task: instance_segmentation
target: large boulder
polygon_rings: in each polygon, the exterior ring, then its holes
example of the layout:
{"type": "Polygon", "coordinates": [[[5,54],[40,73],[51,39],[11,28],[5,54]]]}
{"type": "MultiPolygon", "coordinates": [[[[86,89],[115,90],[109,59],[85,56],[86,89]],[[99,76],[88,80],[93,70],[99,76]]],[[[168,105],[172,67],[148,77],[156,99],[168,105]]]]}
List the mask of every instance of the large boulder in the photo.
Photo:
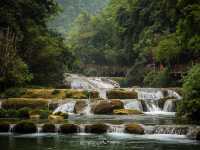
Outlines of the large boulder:
{"type": "Polygon", "coordinates": [[[37,128],[35,124],[32,122],[27,121],[23,121],[19,123],[14,126],[13,131],[16,133],[28,134],[29,133],[36,133],[37,132],[37,128]]]}
{"type": "Polygon", "coordinates": [[[134,90],[130,91],[123,89],[112,89],[114,90],[107,91],[107,93],[106,94],[108,99],[137,99],[138,97],[137,91],[136,93],[134,90]]]}
{"type": "Polygon", "coordinates": [[[127,133],[134,134],[144,134],[144,129],[141,125],[133,123],[131,124],[129,124],[125,126],[125,130],[127,133]]]}
{"type": "Polygon", "coordinates": [[[78,100],[75,105],[74,108],[74,113],[78,113],[78,114],[82,113],[87,105],[86,101],[82,100],[78,100]]]}
{"type": "Polygon", "coordinates": [[[92,133],[101,134],[106,133],[109,127],[108,125],[104,124],[96,124],[92,125],[86,125],[85,130],[86,133],[92,133]]]}
{"type": "Polygon", "coordinates": [[[110,101],[106,100],[102,100],[100,101],[99,101],[95,104],[92,106],[92,112],[95,114],[113,114],[113,110],[116,109],[123,109],[124,107],[123,101],[122,103],[120,100],[112,100],[110,101]]]}
{"type": "Polygon", "coordinates": [[[46,125],[45,123],[42,127],[42,132],[47,133],[54,133],[56,130],[56,128],[54,124],[48,123],[46,125]]]}
{"type": "Polygon", "coordinates": [[[78,133],[80,131],[80,127],[78,125],[72,124],[64,124],[60,126],[60,132],[64,134],[78,133]]]}
{"type": "Polygon", "coordinates": [[[144,114],[144,113],[138,110],[130,109],[115,109],[113,112],[113,114],[118,115],[139,115],[144,114]]]}

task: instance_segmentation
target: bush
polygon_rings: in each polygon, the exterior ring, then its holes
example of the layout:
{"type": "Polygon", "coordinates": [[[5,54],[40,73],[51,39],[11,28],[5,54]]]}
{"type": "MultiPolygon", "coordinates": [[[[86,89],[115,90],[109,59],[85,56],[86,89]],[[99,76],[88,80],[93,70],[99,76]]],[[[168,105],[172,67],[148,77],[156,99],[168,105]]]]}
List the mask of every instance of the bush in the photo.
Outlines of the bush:
{"type": "Polygon", "coordinates": [[[134,99],[138,98],[137,92],[133,91],[126,91],[122,89],[115,89],[113,90],[107,91],[106,96],[107,94],[108,99],[134,99]]]}
{"type": "Polygon", "coordinates": [[[44,109],[40,110],[41,109],[36,109],[31,111],[30,110],[29,115],[39,115],[40,117],[40,119],[48,119],[48,117],[52,112],[48,110],[44,109]]]}
{"type": "Polygon", "coordinates": [[[19,119],[20,118],[24,118],[28,119],[29,117],[30,108],[25,108],[27,107],[19,109],[18,114],[19,119]]]}
{"type": "Polygon", "coordinates": [[[65,134],[76,133],[79,131],[79,126],[74,124],[63,124],[62,126],[61,124],[60,131],[60,132],[65,134]]]}
{"type": "Polygon", "coordinates": [[[132,123],[134,124],[129,124],[125,126],[125,130],[127,133],[136,134],[144,134],[144,129],[141,125],[137,124],[132,123]]]}
{"type": "Polygon", "coordinates": [[[2,102],[2,108],[7,109],[18,109],[26,107],[34,109],[39,108],[44,109],[42,108],[47,108],[48,106],[48,102],[47,100],[39,99],[22,99],[18,98],[20,99],[9,99],[2,102]]]}
{"type": "Polygon", "coordinates": [[[42,127],[42,132],[47,133],[54,133],[56,128],[55,129],[55,125],[50,123],[46,124],[45,123],[42,127]]]}
{"type": "Polygon", "coordinates": [[[18,111],[16,110],[11,109],[11,110],[0,109],[0,118],[16,118],[20,115],[18,115],[18,111]]]}
{"type": "Polygon", "coordinates": [[[92,125],[87,125],[85,128],[85,132],[88,133],[92,133],[101,134],[106,133],[109,127],[110,126],[108,126],[105,124],[96,124],[92,125]]]}
{"type": "Polygon", "coordinates": [[[13,131],[16,133],[28,134],[29,133],[36,133],[37,132],[37,128],[35,124],[31,122],[27,121],[23,121],[19,123],[14,126],[13,131]]]}
{"type": "Polygon", "coordinates": [[[0,109],[0,118],[5,118],[7,114],[7,111],[4,109],[0,109]]]}
{"type": "Polygon", "coordinates": [[[8,132],[10,128],[10,126],[8,122],[1,122],[0,125],[0,132],[8,132]]]}
{"type": "Polygon", "coordinates": [[[11,88],[9,89],[8,89],[3,93],[3,97],[7,98],[14,97],[19,97],[26,93],[26,89],[22,88],[11,88]]]}

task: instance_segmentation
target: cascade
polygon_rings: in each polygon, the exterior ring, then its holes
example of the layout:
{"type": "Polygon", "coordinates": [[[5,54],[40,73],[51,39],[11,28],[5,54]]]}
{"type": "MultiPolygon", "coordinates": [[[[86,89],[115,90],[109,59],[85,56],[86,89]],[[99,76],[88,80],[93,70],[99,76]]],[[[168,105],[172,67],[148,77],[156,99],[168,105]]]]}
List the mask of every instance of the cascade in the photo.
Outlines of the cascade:
{"type": "Polygon", "coordinates": [[[173,100],[170,100],[170,99],[166,101],[164,105],[163,111],[166,112],[173,112],[175,110],[175,106],[174,105],[173,100]]]}
{"type": "Polygon", "coordinates": [[[109,125],[108,133],[124,133],[125,131],[125,125],[109,125]]]}
{"type": "Polygon", "coordinates": [[[182,135],[186,135],[188,133],[189,129],[188,127],[184,126],[168,126],[164,125],[162,126],[158,126],[154,127],[153,134],[173,134],[182,135]]]}
{"type": "Polygon", "coordinates": [[[141,111],[143,111],[143,108],[141,102],[137,100],[133,99],[134,100],[131,99],[129,100],[123,100],[125,110],[126,109],[135,109],[141,111]]]}
{"type": "Polygon", "coordinates": [[[60,106],[59,106],[54,110],[53,114],[58,113],[56,112],[60,112],[67,113],[65,112],[72,113],[73,113],[75,104],[77,102],[73,101],[69,101],[64,104],[60,104],[60,106]]]}

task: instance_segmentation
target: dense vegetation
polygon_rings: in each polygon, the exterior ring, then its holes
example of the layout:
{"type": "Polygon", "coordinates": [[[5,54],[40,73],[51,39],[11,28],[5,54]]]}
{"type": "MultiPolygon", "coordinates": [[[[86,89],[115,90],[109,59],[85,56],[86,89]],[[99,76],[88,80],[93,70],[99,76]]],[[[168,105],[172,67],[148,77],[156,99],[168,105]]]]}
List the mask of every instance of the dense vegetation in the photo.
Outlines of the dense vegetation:
{"type": "MultiPolygon", "coordinates": [[[[93,16],[85,12],[78,17],[68,35],[68,44],[80,61],[80,66],[84,64],[90,64],[104,66],[123,66],[127,67],[127,76],[129,84],[142,85],[152,86],[153,83],[149,83],[148,80],[152,76],[158,78],[163,78],[170,79],[174,68],[178,66],[182,65],[184,69],[199,59],[199,54],[200,47],[199,43],[200,37],[199,35],[200,31],[200,4],[198,0],[191,1],[187,0],[112,0],[106,8],[99,14],[93,16]],[[152,67],[156,68],[152,73],[152,67]],[[161,68],[167,68],[164,70],[161,68]]],[[[165,81],[165,83],[156,83],[157,86],[176,85],[181,83],[166,83],[169,81],[165,81]]],[[[171,77],[179,81],[180,77],[171,77]]],[[[93,74],[94,70],[91,71],[93,74]]]]}
{"type": "Polygon", "coordinates": [[[72,54],[68,49],[64,43],[63,37],[57,33],[49,30],[46,24],[49,19],[54,15],[56,15],[59,9],[57,4],[55,0],[36,0],[32,1],[22,0],[1,0],[0,3],[1,8],[0,9],[0,52],[0,62],[1,66],[0,71],[0,89],[2,90],[9,87],[22,85],[28,82],[31,82],[31,84],[48,85],[60,85],[62,80],[63,74],[70,66],[73,62],[73,58],[72,54]]]}

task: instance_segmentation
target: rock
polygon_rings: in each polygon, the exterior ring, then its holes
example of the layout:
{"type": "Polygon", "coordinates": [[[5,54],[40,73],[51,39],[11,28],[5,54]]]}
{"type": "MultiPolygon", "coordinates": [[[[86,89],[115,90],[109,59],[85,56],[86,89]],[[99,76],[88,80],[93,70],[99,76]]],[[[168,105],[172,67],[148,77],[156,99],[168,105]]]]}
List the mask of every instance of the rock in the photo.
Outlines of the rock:
{"type": "Polygon", "coordinates": [[[134,134],[144,134],[144,129],[141,125],[133,123],[131,124],[129,124],[125,126],[125,130],[127,133],[134,134]]]}
{"type": "Polygon", "coordinates": [[[64,121],[64,117],[63,116],[53,115],[49,115],[48,120],[51,122],[55,123],[59,123],[64,121]]]}
{"type": "Polygon", "coordinates": [[[137,99],[138,97],[137,92],[133,91],[127,91],[123,89],[112,89],[114,90],[107,91],[106,96],[107,94],[108,99],[137,99]]]}
{"type": "Polygon", "coordinates": [[[37,132],[37,128],[35,124],[31,122],[27,121],[23,121],[19,123],[14,126],[13,131],[16,133],[28,134],[29,133],[36,133],[37,132]]]}
{"type": "Polygon", "coordinates": [[[104,124],[95,124],[93,125],[87,125],[85,128],[85,132],[88,133],[92,133],[101,134],[106,133],[109,127],[108,125],[104,124]]]}
{"type": "Polygon", "coordinates": [[[42,127],[42,132],[47,133],[54,133],[55,131],[55,125],[50,123],[46,123],[48,124],[44,124],[42,127]]]}
{"type": "Polygon", "coordinates": [[[200,127],[199,126],[195,127],[196,126],[193,127],[192,125],[189,129],[188,134],[187,132],[187,137],[193,140],[200,140],[200,127]]]}
{"type": "Polygon", "coordinates": [[[31,115],[29,116],[31,120],[39,120],[40,119],[40,115],[31,115]]]}
{"type": "Polygon", "coordinates": [[[200,140],[200,131],[198,131],[196,138],[196,140],[200,140]]]}
{"type": "Polygon", "coordinates": [[[63,124],[62,126],[61,124],[60,131],[61,133],[66,134],[74,133],[78,133],[80,130],[79,126],[74,124],[63,124]]]}
{"type": "Polygon", "coordinates": [[[8,122],[1,122],[0,125],[0,132],[8,132],[10,127],[10,126],[8,122]]]}
{"type": "Polygon", "coordinates": [[[111,100],[111,102],[110,102],[114,110],[115,109],[123,109],[124,107],[124,103],[122,101],[118,100],[111,100]]]}
{"type": "Polygon", "coordinates": [[[112,104],[108,101],[104,100],[106,101],[101,101],[96,104],[92,107],[92,112],[95,114],[112,114],[113,112],[113,108],[112,104]]]}
{"type": "Polygon", "coordinates": [[[74,113],[76,113],[81,114],[86,106],[87,106],[86,101],[82,100],[78,100],[75,105],[74,108],[74,113]]]}
{"type": "Polygon", "coordinates": [[[68,113],[61,112],[57,112],[53,114],[59,116],[60,116],[64,118],[65,119],[69,118],[68,117],[68,113]]]}
{"type": "Polygon", "coordinates": [[[139,115],[144,114],[144,113],[138,110],[128,109],[117,109],[113,111],[113,114],[118,115],[139,115]]]}

